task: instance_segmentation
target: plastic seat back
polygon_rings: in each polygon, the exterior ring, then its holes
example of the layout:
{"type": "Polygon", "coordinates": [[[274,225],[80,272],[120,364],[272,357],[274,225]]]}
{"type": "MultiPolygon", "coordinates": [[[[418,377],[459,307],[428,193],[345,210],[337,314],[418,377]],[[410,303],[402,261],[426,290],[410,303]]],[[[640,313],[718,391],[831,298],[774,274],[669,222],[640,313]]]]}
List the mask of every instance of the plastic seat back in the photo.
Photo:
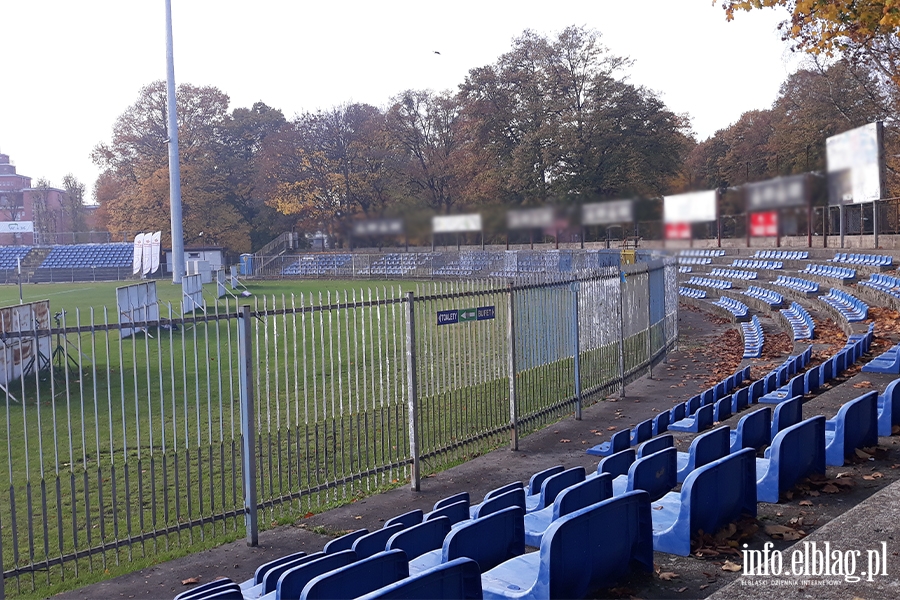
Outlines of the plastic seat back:
{"type": "Polygon", "coordinates": [[[668,448],[674,447],[674,438],[671,434],[669,435],[658,436],[643,443],[638,449],[637,454],[637,458],[641,458],[668,448]]]}
{"type": "Polygon", "coordinates": [[[673,446],[636,460],[629,469],[627,491],[642,490],[648,493],[651,501],[659,499],[674,488],[677,483],[677,451],[673,446]]]}
{"type": "Polygon", "coordinates": [[[314,559],[287,570],[279,578],[276,585],[276,598],[299,598],[305,586],[315,577],[350,564],[356,561],[356,555],[351,549],[330,554],[321,555],[314,559]]]}
{"type": "Polygon", "coordinates": [[[451,525],[470,519],[469,508],[469,503],[464,499],[453,504],[447,505],[437,509],[425,515],[425,521],[441,517],[447,517],[451,525]]]}
{"type": "Polygon", "coordinates": [[[261,565],[254,571],[253,584],[257,585],[262,583],[265,576],[270,570],[282,564],[291,562],[306,555],[306,552],[296,552],[270,561],[261,565]]]}
{"type": "Polygon", "coordinates": [[[473,600],[482,598],[481,574],[475,561],[464,557],[439,565],[359,597],[358,600],[419,600],[424,598],[453,600],[451,599],[473,600]]]}
{"type": "Polygon", "coordinates": [[[819,376],[820,372],[819,369],[814,368],[805,372],[804,376],[804,389],[806,393],[810,393],[819,389],[819,376]]]}
{"type": "Polygon", "coordinates": [[[732,413],[732,400],[730,396],[727,396],[715,402],[714,421],[720,422],[730,418],[732,413]]]}
{"type": "Polygon", "coordinates": [[[649,498],[646,492],[630,492],[581,510],[554,521],[543,536],[540,551],[540,563],[533,590],[534,597],[564,598],[585,598],[592,590],[613,585],[634,566],[648,572],[653,569],[653,548],[649,498]]]}
{"type": "Polygon", "coordinates": [[[338,598],[355,598],[401,580],[409,576],[408,562],[405,552],[392,549],[355,562],[315,577],[307,583],[299,597],[304,600],[332,600],[338,598]]]}
{"type": "Polygon", "coordinates": [[[486,493],[484,497],[484,501],[490,500],[492,498],[506,493],[513,490],[518,489],[523,489],[523,485],[520,481],[516,481],[494,489],[486,493]]]}
{"type": "Polygon", "coordinates": [[[563,490],[575,484],[585,480],[585,469],[579,466],[564,471],[548,478],[542,483],[537,510],[551,506],[557,495],[563,490]]]}
{"type": "Polygon", "coordinates": [[[441,548],[444,540],[451,530],[451,523],[447,517],[437,517],[398,532],[389,538],[385,546],[386,550],[397,549],[403,550],[411,560],[427,552],[441,548]]]}
{"type": "Polygon", "coordinates": [[[691,467],[695,469],[728,455],[730,451],[730,429],[726,426],[724,426],[697,436],[692,442],[689,451],[692,458],[691,467]]]}
{"type": "Polygon", "coordinates": [[[839,457],[834,456],[834,452],[827,448],[826,460],[830,464],[843,464],[843,458],[858,448],[877,445],[877,401],[878,395],[877,391],[872,391],[845,403],[839,410],[834,420],[836,424],[835,431],[835,436],[842,445],[843,455],[839,457]]]}
{"type": "Polygon", "coordinates": [[[715,400],[715,393],[714,388],[710,388],[703,391],[700,396],[701,398],[701,406],[705,406],[713,404],[715,400]]]}
{"type": "MultiPolygon", "coordinates": [[[[557,465],[533,474],[529,480],[527,495],[534,495],[540,492],[541,487],[544,481],[549,477],[562,472],[565,468],[561,465],[557,465]]],[[[618,436],[623,432],[619,432],[618,436]]],[[[629,444],[624,447],[627,448],[629,444]]]]}
{"type": "Polygon", "coordinates": [[[462,492],[440,500],[435,503],[433,507],[433,512],[444,507],[464,501],[468,504],[470,501],[470,496],[468,492],[462,492]]]}
{"type": "Polygon", "coordinates": [[[732,395],[732,412],[738,412],[743,411],[749,404],[749,388],[741,388],[732,395]]]}
{"type": "Polygon", "coordinates": [[[525,511],[525,491],[523,487],[519,487],[485,501],[476,507],[472,518],[480,518],[510,507],[518,507],[525,511]]]}
{"type": "Polygon", "coordinates": [[[224,579],[216,580],[202,584],[196,587],[176,595],[174,600],[190,600],[195,599],[199,600],[210,595],[221,591],[236,590],[240,595],[241,591],[239,584],[238,584],[229,579],[224,579]]]}
{"type": "Polygon", "coordinates": [[[686,403],[685,408],[685,416],[690,416],[694,414],[702,405],[701,395],[691,397],[686,403]]]}
{"type": "Polygon", "coordinates": [[[416,509],[393,517],[385,522],[384,527],[385,528],[398,523],[404,525],[404,527],[410,527],[423,521],[423,511],[419,509],[416,509]]]}
{"type": "Polygon", "coordinates": [[[330,541],[324,546],[324,553],[333,553],[351,549],[354,542],[360,537],[368,533],[368,529],[360,529],[344,535],[330,541]]]}
{"type": "Polygon", "coordinates": [[[707,405],[700,408],[695,415],[696,419],[696,431],[700,432],[705,430],[712,426],[714,421],[714,405],[707,405]]]}
{"type": "Polygon", "coordinates": [[[554,501],[553,508],[553,520],[613,497],[612,476],[606,472],[596,477],[589,479],[563,490],[554,501]]]}
{"type": "Polygon", "coordinates": [[[792,425],[799,423],[802,419],[802,397],[797,396],[776,405],[775,410],[772,416],[771,434],[772,440],[776,436],[778,432],[792,425]]]}
{"type": "Polygon", "coordinates": [[[659,414],[653,419],[653,435],[657,436],[662,434],[666,432],[669,424],[670,420],[671,413],[668,411],[664,411],[659,414]]]}
{"type": "Polygon", "coordinates": [[[786,428],[776,435],[767,453],[773,473],[777,473],[777,488],[773,494],[769,493],[767,501],[777,502],[779,494],[790,489],[801,479],[815,473],[824,474],[826,466],[825,451],[825,418],[821,414],[786,428]]]}
{"type": "Polygon", "coordinates": [[[749,387],[748,400],[749,404],[753,404],[757,403],[758,399],[765,394],[765,383],[763,379],[757,380],[751,383],[749,387]]]}
{"type": "Polygon", "coordinates": [[[637,424],[632,431],[630,442],[632,446],[637,446],[650,438],[653,434],[653,419],[648,419],[637,424]]]}
{"type": "Polygon", "coordinates": [[[628,449],[618,452],[601,460],[598,465],[597,473],[608,473],[614,478],[618,476],[627,474],[628,470],[635,459],[636,453],[634,448],[628,448],[628,449]]]}
{"type": "Polygon", "coordinates": [[[751,448],[758,450],[770,444],[771,439],[771,408],[767,406],[750,413],[740,419],[737,425],[738,438],[740,446],[732,449],[733,451],[745,448],[751,448]]]}
{"type": "Polygon", "coordinates": [[[755,454],[753,450],[744,449],[714,461],[691,472],[686,479],[682,487],[682,514],[689,512],[690,534],[702,529],[705,533],[718,531],[723,525],[736,520],[744,513],[756,517],[757,505],[755,470],[755,454]]]}
{"type": "Polygon", "coordinates": [[[461,557],[471,558],[477,562],[481,571],[486,571],[513,557],[523,554],[525,546],[524,511],[518,507],[510,507],[484,517],[469,521],[450,532],[443,542],[442,563],[461,557]]]}
{"type": "Polygon", "coordinates": [[[686,403],[680,403],[671,409],[670,413],[669,424],[676,422],[682,419],[686,416],[687,407],[686,403]]]}
{"type": "Polygon", "coordinates": [[[356,553],[358,559],[362,559],[367,558],[385,550],[387,541],[396,533],[406,528],[402,523],[395,523],[360,537],[353,543],[352,548],[356,553]]]}

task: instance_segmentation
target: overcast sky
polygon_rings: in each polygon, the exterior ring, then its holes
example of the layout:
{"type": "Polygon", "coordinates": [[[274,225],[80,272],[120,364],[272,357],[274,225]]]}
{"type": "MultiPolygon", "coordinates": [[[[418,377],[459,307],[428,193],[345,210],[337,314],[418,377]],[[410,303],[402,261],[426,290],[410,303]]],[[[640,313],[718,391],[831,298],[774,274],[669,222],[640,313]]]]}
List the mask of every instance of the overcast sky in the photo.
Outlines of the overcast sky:
{"type": "MultiPolygon", "coordinates": [[[[775,27],[785,14],[771,10],[739,15],[733,23],[726,22],[721,8],[706,0],[456,0],[449,2],[381,0],[331,2],[298,0],[173,0],[175,82],[217,86],[231,97],[231,108],[248,107],[258,100],[283,111],[287,117],[352,101],[384,106],[392,96],[406,89],[455,89],[470,69],[494,62],[526,28],[550,35],[571,24],[596,28],[613,54],[630,57],[629,81],[658,91],[671,110],[690,115],[699,140],[732,123],[746,110],[769,108],[781,84],[799,61],[788,52],[775,27]]],[[[48,178],[56,187],[70,171],[92,190],[98,172],[89,155],[98,142],[109,140],[115,119],[135,100],[141,87],[165,76],[165,0],[2,0],[3,82],[0,98],[0,152],[10,155],[20,174],[48,178]]]]}

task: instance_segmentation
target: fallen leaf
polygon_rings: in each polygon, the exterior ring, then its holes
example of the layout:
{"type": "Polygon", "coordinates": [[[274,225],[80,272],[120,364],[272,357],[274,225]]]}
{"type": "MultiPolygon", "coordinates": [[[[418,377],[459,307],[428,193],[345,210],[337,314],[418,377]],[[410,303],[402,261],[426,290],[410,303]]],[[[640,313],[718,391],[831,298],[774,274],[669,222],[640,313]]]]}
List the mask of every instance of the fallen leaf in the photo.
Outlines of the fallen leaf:
{"type": "Polygon", "coordinates": [[[688,588],[687,587],[683,587],[675,590],[676,593],[681,593],[685,592],[688,588]]]}
{"type": "Polygon", "coordinates": [[[302,517],[305,518],[310,518],[314,516],[314,513],[312,512],[308,512],[302,517]]]}
{"type": "Polygon", "coordinates": [[[663,510],[664,507],[661,505],[651,507],[655,510],[663,510]]]}
{"type": "Polygon", "coordinates": [[[569,439],[564,438],[560,439],[560,443],[568,443],[572,440],[569,439]]]}
{"type": "Polygon", "coordinates": [[[858,383],[853,385],[853,387],[858,389],[867,388],[871,388],[872,386],[871,382],[869,381],[862,381],[858,383]]]}
{"type": "Polygon", "coordinates": [[[354,516],[354,519],[359,520],[363,519],[362,518],[361,516],[354,516]]]}
{"type": "Polygon", "coordinates": [[[839,488],[834,485],[830,484],[826,484],[828,485],[823,486],[821,490],[823,492],[831,494],[839,492],[839,488]]]}
{"type": "Polygon", "coordinates": [[[801,506],[813,506],[813,504],[811,501],[807,500],[803,500],[799,502],[800,507],[801,506]]]}
{"type": "Polygon", "coordinates": [[[681,577],[679,575],[673,572],[662,572],[660,573],[659,574],[659,579],[666,581],[669,581],[673,579],[681,577]]]}
{"type": "Polygon", "coordinates": [[[742,570],[742,565],[737,564],[730,561],[731,560],[726,560],[721,569],[724,571],[737,572],[742,570]]]}
{"type": "Polygon", "coordinates": [[[197,577],[192,577],[185,579],[181,581],[182,585],[188,585],[197,584],[201,581],[199,576],[197,577]]]}
{"type": "Polygon", "coordinates": [[[867,459],[872,458],[872,455],[860,449],[855,449],[855,452],[856,456],[862,459],[867,459]]]}
{"type": "Polygon", "coordinates": [[[608,429],[606,430],[610,431],[614,431],[618,428],[615,426],[610,426],[606,428],[608,429]]]}

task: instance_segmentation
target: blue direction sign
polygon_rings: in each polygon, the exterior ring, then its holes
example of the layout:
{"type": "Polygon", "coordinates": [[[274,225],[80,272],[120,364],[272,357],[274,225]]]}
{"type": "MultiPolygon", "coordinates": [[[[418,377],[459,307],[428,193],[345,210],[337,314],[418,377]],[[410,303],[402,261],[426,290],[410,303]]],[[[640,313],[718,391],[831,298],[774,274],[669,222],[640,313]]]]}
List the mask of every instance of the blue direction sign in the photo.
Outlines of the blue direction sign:
{"type": "Polygon", "coordinates": [[[495,306],[487,306],[485,307],[479,307],[477,310],[477,320],[490,320],[495,318],[495,306]]]}
{"type": "Polygon", "coordinates": [[[459,320],[459,310],[446,310],[444,311],[439,311],[437,314],[437,323],[440,327],[440,325],[445,325],[457,323],[459,320]]]}

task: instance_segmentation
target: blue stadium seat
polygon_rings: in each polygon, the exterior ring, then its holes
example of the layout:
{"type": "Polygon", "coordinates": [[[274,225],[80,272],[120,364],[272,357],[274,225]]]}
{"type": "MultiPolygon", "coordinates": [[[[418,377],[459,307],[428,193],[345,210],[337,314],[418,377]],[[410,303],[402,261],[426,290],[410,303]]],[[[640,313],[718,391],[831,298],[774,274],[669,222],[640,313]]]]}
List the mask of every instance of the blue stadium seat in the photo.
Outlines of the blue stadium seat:
{"type": "Polygon", "coordinates": [[[730,450],[730,428],[724,426],[695,437],[692,441],[688,452],[679,452],[677,456],[678,466],[677,482],[683,482],[692,471],[702,466],[729,454],[730,450]]]}
{"type": "Polygon", "coordinates": [[[423,571],[359,597],[358,600],[419,600],[423,599],[446,600],[478,600],[482,599],[481,574],[475,561],[465,558],[459,558],[423,571]]]}
{"type": "Polygon", "coordinates": [[[744,448],[752,448],[758,451],[771,442],[771,407],[764,407],[746,415],[739,420],[736,429],[730,431],[730,449],[731,453],[744,448]]]}
{"type": "Polygon", "coordinates": [[[552,506],[530,513],[526,513],[524,518],[525,536],[526,545],[539,547],[541,538],[552,522],[563,516],[613,497],[612,476],[607,473],[602,473],[597,476],[587,479],[564,490],[556,497],[552,506]]]}
{"type": "Polygon", "coordinates": [[[878,391],[872,391],[846,403],[840,408],[834,419],[827,420],[825,424],[826,456],[826,464],[833,466],[843,466],[845,456],[852,454],[858,448],[877,445],[878,440],[877,405],[878,391]]]}
{"type": "Polygon", "coordinates": [[[407,558],[404,552],[396,550],[382,552],[314,577],[306,585],[299,596],[300,600],[333,600],[339,598],[355,598],[401,580],[409,576],[407,558]]]}
{"type": "Polygon", "coordinates": [[[765,458],[756,458],[757,495],[758,501],[777,503],[781,493],[790,489],[801,479],[815,473],[825,474],[825,417],[819,415],[784,429],[774,438],[770,447],[766,449],[765,458]]]}

